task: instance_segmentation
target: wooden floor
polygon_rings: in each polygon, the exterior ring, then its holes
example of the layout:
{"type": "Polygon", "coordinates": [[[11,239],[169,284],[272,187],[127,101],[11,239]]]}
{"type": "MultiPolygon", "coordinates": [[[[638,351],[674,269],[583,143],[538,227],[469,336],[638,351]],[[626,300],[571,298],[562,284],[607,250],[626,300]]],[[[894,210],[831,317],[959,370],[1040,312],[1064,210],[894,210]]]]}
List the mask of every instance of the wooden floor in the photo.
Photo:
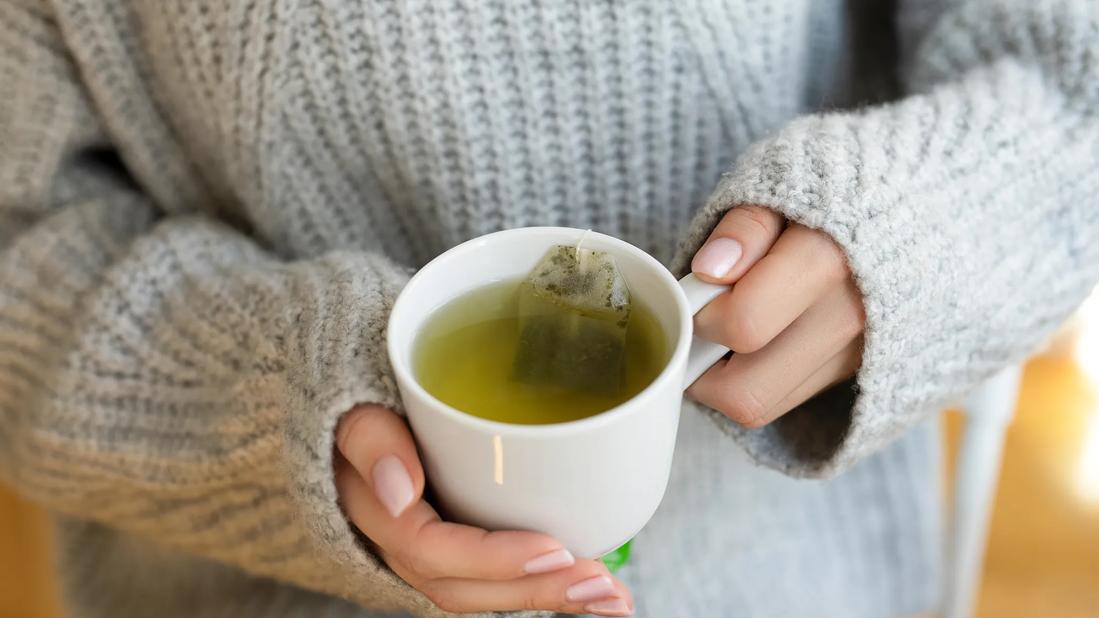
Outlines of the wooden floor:
{"type": "Polygon", "coordinates": [[[41,511],[0,488],[0,618],[56,618],[61,615],[54,582],[51,571],[47,520],[41,511]]]}
{"type": "MultiPolygon", "coordinates": [[[[989,546],[978,610],[980,618],[1028,618],[1033,617],[1082,618],[1099,616],[1099,397],[1095,386],[1069,355],[1039,357],[1027,367],[1017,418],[1009,431],[1002,478],[991,526],[989,546]]],[[[0,616],[18,618],[57,618],[61,615],[49,567],[47,527],[41,512],[0,489],[0,616]]],[[[945,424],[948,440],[953,441],[957,431],[957,419],[949,415],[945,424]]]]}

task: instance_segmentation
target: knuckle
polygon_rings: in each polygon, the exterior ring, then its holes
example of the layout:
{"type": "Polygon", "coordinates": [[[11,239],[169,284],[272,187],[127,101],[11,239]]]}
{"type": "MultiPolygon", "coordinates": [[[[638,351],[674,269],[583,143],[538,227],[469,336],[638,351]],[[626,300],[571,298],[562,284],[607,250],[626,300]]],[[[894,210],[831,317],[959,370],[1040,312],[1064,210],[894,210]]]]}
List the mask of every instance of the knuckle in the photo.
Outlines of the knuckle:
{"type": "Polygon", "coordinates": [[[746,232],[757,233],[761,233],[767,235],[773,234],[777,230],[780,218],[777,214],[770,210],[759,206],[743,206],[732,210],[740,224],[744,227],[746,232]]]}
{"type": "Polygon", "coordinates": [[[413,562],[410,558],[408,552],[401,550],[387,552],[389,562],[399,565],[400,569],[418,576],[421,574],[414,568],[413,562]]]}
{"type": "Polygon", "coordinates": [[[463,607],[454,593],[445,587],[428,584],[421,590],[430,601],[440,609],[446,612],[457,613],[461,613],[468,608],[463,607]]]}
{"type": "Polygon", "coordinates": [[[362,404],[345,413],[336,427],[336,446],[341,453],[350,458],[357,453],[362,454],[365,445],[372,444],[367,436],[390,435],[402,421],[391,411],[381,406],[370,404],[362,404]]]}
{"type": "Polygon", "coordinates": [[[434,579],[446,575],[439,572],[433,563],[421,552],[413,550],[403,552],[398,558],[407,569],[421,577],[428,579],[434,579]]]}
{"type": "Polygon", "coordinates": [[[405,570],[403,565],[391,552],[367,539],[366,543],[380,558],[386,565],[403,579],[414,585],[413,579],[414,575],[405,570]]]}
{"type": "Polygon", "coordinates": [[[751,312],[735,304],[728,312],[722,324],[722,342],[735,352],[740,353],[749,353],[757,351],[764,347],[769,341],[755,317],[751,312]]]}
{"type": "Polygon", "coordinates": [[[435,602],[438,607],[445,612],[454,613],[464,613],[464,607],[449,599],[444,599],[435,602]]]}
{"type": "Polygon", "coordinates": [[[364,424],[367,414],[363,411],[359,409],[355,409],[344,415],[338,425],[336,435],[336,443],[338,451],[343,454],[349,453],[350,443],[352,441],[356,428],[364,424]]]}
{"type": "Polygon", "coordinates": [[[547,610],[548,606],[544,607],[545,603],[541,603],[536,593],[529,593],[528,594],[524,594],[520,600],[519,609],[528,611],[547,610]]]}
{"type": "Polygon", "coordinates": [[[766,414],[768,410],[761,397],[750,388],[739,384],[732,384],[726,388],[722,394],[719,402],[721,412],[739,424],[749,428],[758,428],[766,424],[766,414]]]}

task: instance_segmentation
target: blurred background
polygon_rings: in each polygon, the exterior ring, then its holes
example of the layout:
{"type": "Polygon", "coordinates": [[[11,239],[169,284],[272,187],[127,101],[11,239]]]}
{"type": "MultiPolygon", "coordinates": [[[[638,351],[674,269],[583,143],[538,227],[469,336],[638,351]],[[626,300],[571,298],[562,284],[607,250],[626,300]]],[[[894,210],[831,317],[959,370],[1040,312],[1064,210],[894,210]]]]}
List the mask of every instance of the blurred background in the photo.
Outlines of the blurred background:
{"type": "MultiPolygon", "coordinates": [[[[1070,618],[1096,617],[1099,609],[1099,294],[1095,294],[1068,325],[1026,367],[1016,415],[1008,432],[976,614],[981,618],[1045,617],[1070,618]]],[[[42,512],[0,487],[0,618],[63,618],[64,614],[59,602],[52,573],[48,520],[42,512]]],[[[942,426],[948,441],[947,488],[952,474],[953,456],[961,425],[960,414],[947,412],[942,426]]]]}

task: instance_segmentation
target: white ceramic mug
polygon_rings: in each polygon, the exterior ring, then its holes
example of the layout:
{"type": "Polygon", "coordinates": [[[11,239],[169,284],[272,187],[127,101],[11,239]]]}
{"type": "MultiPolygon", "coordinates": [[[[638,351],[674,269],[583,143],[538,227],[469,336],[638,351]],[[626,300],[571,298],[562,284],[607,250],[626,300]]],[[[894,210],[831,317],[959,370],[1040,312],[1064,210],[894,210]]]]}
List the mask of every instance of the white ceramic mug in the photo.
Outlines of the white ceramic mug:
{"type": "Polygon", "coordinates": [[[393,306],[388,327],[388,350],[410,424],[417,439],[429,483],[450,518],[494,530],[513,529],[535,530],[554,536],[577,556],[599,557],[631,539],[647,523],[663,498],[670,472],[683,390],[729,350],[719,345],[693,337],[693,314],[728,287],[704,283],[689,275],[679,282],[653,257],[620,239],[584,230],[556,227],[531,227],[493,233],[463,243],[435,258],[411,279],[393,306]],[[471,416],[440,402],[421,387],[412,371],[412,353],[417,333],[434,311],[449,301],[492,282],[523,279],[553,244],[575,245],[584,234],[583,247],[612,253],[634,299],[644,304],[659,321],[671,352],[664,369],[648,387],[626,402],[597,415],[569,422],[541,425],[508,424],[471,416]]]}

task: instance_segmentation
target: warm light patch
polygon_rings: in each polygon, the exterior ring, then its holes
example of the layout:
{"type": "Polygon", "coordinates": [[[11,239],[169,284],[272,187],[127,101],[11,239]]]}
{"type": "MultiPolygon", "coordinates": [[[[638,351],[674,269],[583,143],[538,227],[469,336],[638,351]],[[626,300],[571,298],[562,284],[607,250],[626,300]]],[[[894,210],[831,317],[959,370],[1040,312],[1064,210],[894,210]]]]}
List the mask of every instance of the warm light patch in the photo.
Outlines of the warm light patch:
{"type": "MultiPolygon", "coordinates": [[[[1080,332],[1075,351],[1077,363],[1088,379],[1093,391],[1099,392],[1099,289],[1093,293],[1080,309],[1080,332]]],[[[1077,464],[1076,477],[1077,490],[1082,499],[1099,504],[1099,405],[1091,409],[1077,464]]]]}
{"type": "Polygon", "coordinates": [[[1087,430],[1083,442],[1077,470],[1077,488],[1082,498],[1090,502],[1099,503],[1099,409],[1093,409],[1087,430]]]}

